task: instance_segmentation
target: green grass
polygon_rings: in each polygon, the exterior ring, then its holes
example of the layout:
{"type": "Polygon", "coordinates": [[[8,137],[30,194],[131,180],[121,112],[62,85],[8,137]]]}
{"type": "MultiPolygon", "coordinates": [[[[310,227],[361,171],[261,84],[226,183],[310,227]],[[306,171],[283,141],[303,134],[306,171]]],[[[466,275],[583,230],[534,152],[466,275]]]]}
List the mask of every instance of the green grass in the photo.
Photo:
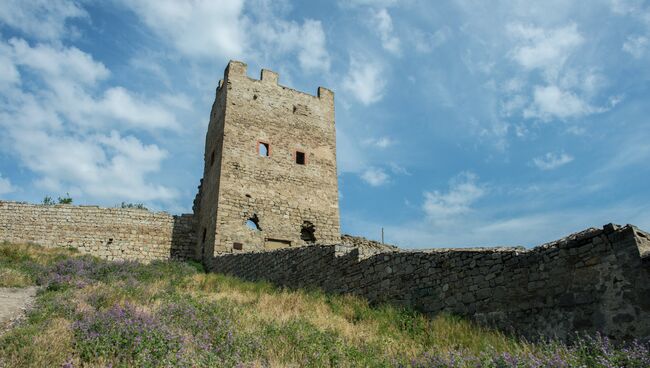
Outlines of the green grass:
{"type": "MultiPolygon", "coordinates": [[[[442,367],[488,366],[492,367],[533,366],[533,358],[546,362],[544,366],[578,366],[584,362],[596,367],[603,352],[602,341],[596,344],[589,342],[579,348],[570,348],[558,343],[533,344],[480,327],[460,318],[444,315],[428,318],[411,310],[386,306],[371,307],[365,300],[356,297],[327,295],[316,290],[288,290],[263,282],[248,282],[218,274],[206,274],[198,263],[154,262],[148,265],[133,263],[111,263],[63,249],[47,249],[32,245],[0,244],[0,276],[0,287],[41,285],[35,308],[30,311],[25,322],[0,337],[0,366],[17,367],[156,367],[160,366],[217,367],[245,366],[262,367],[387,367],[391,366],[442,367]]],[[[622,366],[635,366],[636,360],[627,359],[622,366]]],[[[642,346],[637,355],[648,351],[642,346]]]]}
{"type": "Polygon", "coordinates": [[[49,250],[33,244],[11,244],[4,242],[0,244],[0,287],[23,287],[36,284],[38,275],[41,275],[45,268],[57,262],[77,254],[74,249],[63,249],[49,250]]]}

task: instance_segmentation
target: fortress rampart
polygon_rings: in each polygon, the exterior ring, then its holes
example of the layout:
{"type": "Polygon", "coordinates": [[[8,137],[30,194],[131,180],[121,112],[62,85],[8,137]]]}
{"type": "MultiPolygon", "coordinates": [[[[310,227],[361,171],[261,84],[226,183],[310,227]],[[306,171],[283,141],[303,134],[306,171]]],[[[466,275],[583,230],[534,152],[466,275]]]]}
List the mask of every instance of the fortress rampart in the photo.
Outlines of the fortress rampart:
{"type": "Polygon", "coordinates": [[[610,224],[601,229],[589,229],[560,240],[531,249],[515,248],[441,249],[423,251],[386,251],[342,245],[317,246],[258,253],[223,255],[214,258],[211,270],[251,280],[267,280],[275,284],[290,287],[318,287],[328,292],[353,294],[366,298],[372,303],[389,303],[411,307],[431,315],[443,312],[469,317],[479,322],[505,330],[512,330],[529,337],[550,336],[566,339],[574,332],[600,332],[618,339],[650,336],[650,235],[632,226],[619,227],[610,224]]]}
{"type": "MultiPolygon", "coordinates": [[[[408,251],[345,235],[338,245],[318,245],[259,252],[226,254],[213,257],[209,265],[210,271],[228,274],[250,280],[267,280],[277,285],[293,288],[313,287],[334,293],[350,293],[366,298],[372,303],[387,303],[410,307],[430,315],[445,312],[468,317],[488,325],[534,337],[541,335],[565,338],[574,332],[600,332],[619,339],[650,337],[650,235],[632,226],[619,227],[611,224],[601,229],[590,229],[532,249],[506,248],[441,249],[408,251]]],[[[65,205],[49,206],[0,201],[0,241],[33,242],[48,247],[74,247],[85,253],[111,260],[140,260],[193,259],[195,243],[193,215],[173,216],[163,212],[155,213],[144,210],[65,205]]]]}
{"type": "Polygon", "coordinates": [[[47,247],[73,247],[84,253],[91,254],[109,260],[132,260],[147,262],[152,260],[185,259],[192,259],[195,245],[193,215],[174,216],[163,212],[154,213],[147,210],[114,208],[102,208],[95,206],[53,205],[38,205],[15,202],[0,201],[0,240],[18,243],[31,242],[47,247]]]}

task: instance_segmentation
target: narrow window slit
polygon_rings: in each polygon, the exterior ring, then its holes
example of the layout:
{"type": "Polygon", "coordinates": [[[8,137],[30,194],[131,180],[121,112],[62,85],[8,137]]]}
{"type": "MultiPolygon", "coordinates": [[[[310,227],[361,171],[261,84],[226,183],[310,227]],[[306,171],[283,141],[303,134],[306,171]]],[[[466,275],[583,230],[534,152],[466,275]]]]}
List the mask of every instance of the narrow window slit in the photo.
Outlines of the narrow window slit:
{"type": "Polygon", "coordinates": [[[305,153],[300,151],[296,151],[295,158],[295,160],[296,164],[303,165],[305,165],[305,153]]]}
{"type": "Polygon", "coordinates": [[[258,150],[259,156],[264,157],[269,157],[270,155],[270,147],[268,143],[262,142],[258,142],[258,150]]]}

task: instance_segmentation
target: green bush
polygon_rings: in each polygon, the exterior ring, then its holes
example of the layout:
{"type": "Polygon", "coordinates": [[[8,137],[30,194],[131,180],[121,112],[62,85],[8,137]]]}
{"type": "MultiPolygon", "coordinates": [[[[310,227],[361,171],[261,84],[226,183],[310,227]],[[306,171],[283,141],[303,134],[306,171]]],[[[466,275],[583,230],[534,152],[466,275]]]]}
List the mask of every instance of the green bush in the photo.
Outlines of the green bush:
{"type": "Polygon", "coordinates": [[[148,210],[148,208],[142,203],[132,203],[122,202],[120,206],[120,208],[127,209],[137,209],[148,210]]]}

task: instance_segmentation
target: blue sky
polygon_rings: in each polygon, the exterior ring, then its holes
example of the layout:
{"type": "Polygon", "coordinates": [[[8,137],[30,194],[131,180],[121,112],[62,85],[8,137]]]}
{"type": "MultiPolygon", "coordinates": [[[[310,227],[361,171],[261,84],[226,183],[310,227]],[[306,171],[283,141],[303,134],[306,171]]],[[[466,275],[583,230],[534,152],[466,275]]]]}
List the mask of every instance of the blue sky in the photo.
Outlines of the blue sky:
{"type": "Polygon", "coordinates": [[[203,142],[214,92],[228,59],[247,61],[250,76],[257,78],[262,67],[279,72],[281,84],[312,93],[322,85],[336,92],[337,140],[342,232],[378,239],[384,226],[387,241],[412,248],[483,245],[536,245],[588,227],[614,222],[650,229],[650,2],[621,0],[475,1],[368,0],[313,2],[223,0],[219,1],[123,0],[106,1],[10,0],[0,4],[0,198],[34,202],[68,193],[80,204],[116,205],[122,202],[143,202],[150,208],[174,213],[189,212],[202,171],[203,142]]]}

